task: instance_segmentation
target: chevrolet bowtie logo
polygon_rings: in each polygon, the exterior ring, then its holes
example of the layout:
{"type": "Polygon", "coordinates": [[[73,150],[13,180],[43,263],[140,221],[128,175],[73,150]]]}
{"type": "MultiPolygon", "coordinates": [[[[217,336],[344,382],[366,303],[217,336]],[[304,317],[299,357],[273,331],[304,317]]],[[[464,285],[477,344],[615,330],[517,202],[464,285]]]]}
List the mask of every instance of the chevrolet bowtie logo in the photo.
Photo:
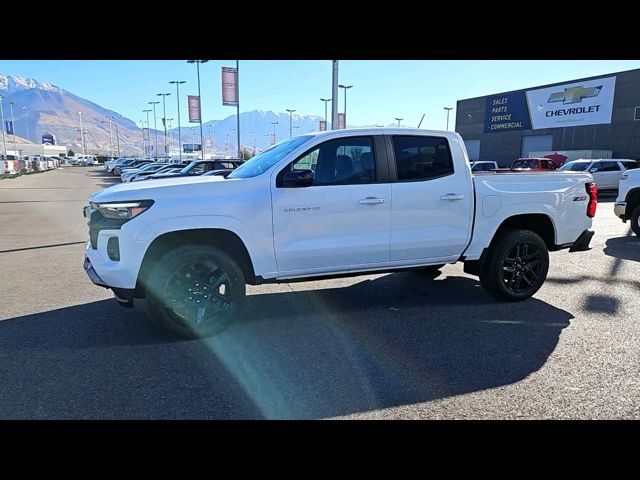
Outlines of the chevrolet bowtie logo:
{"type": "Polygon", "coordinates": [[[582,85],[577,87],[567,88],[562,92],[558,92],[551,94],[548,100],[548,103],[555,102],[562,102],[565,104],[580,103],[583,98],[596,97],[600,92],[602,86],[584,88],[582,85]]]}

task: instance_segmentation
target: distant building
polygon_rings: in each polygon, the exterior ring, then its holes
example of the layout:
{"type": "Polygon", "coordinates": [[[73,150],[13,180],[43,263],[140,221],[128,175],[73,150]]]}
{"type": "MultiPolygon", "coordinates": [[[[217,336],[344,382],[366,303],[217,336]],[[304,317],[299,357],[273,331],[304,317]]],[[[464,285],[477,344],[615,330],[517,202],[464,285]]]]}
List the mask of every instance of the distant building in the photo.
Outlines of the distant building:
{"type": "Polygon", "coordinates": [[[518,157],[542,156],[546,154],[559,153],[567,156],[569,160],[577,158],[623,158],[640,159],[640,69],[632,70],[463,100],[457,101],[456,130],[463,138],[471,160],[496,161],[501,166],[507,166],[518,157]]]}
{"type": "Polygon", "coordinates": [[[36,155],[65,156],[67,152],[67,148],[65,146],[27,143],[16,143],[14,151],[14,145],[12,141],[7,141],[6,144],[8,156],[36,155]]]}

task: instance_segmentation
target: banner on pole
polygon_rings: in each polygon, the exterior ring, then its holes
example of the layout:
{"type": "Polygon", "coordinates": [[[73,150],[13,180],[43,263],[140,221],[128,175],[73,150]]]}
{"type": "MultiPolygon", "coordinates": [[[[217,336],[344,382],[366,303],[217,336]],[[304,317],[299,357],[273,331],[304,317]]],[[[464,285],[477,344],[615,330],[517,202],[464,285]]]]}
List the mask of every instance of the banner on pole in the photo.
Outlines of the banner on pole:
{"type": "Polygon", "coordinates": [[[222,67],[222,100],[224,106],[238,106],[238,84],[237,69],[229,67],[222,67]]]}
{"type": "Polygon", "coordinates": [[[149,141],[149,128],[143,128],[143,141],[149,141]]]}
{"type": "Polygon", "coordinates": [[[14,134],[13,123],[12,121],[8,120],[6,120],[5,123],[5,132],[8,134],[14,134]]]}
{"type": "Polygon", "coordinates": [[[273,145],[275,144],[275,134],[270,134],[270,144],[273,145]]]}
{"type": "Polygon", "coordinates": [[[77,130],[76,128],[77,135],[76,139],[80,144],[82,141],[81,130],[78,128],[77,130]]]}
{"type": "Polygon", "coordinates": [[[200,100],[199,96],[189,95],[188,98],[188,107],[189,123],[198,123],[201,121],[200,104],[200,100]]]}
{"type": "Polygon", "coordinates": [[[324,120],[320,120],[319,125],[319,131],[326,131],[327,129],[327,122],[324,120]]]}
{"type": "Polygon", "coordinates": [[[344,129],[346,128],[345,121],[345,114],[343,113],[338,113],[337,124],[337,129],[344,129]]]}

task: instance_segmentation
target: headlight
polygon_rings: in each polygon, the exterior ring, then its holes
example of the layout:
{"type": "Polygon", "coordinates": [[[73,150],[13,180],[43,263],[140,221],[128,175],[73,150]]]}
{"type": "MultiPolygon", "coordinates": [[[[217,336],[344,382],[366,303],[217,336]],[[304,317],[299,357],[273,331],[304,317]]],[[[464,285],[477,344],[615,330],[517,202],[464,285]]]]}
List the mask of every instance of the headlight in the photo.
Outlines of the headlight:
{"type": "Polygon", "coordinates": [[[139,215],[152,206],[154,202],[151,200],[143,200],[141,201],[129,201],[105,203],[91,203],[91,206],[98,210],[105,218],[120,220],[129,220],[139,215]]]}

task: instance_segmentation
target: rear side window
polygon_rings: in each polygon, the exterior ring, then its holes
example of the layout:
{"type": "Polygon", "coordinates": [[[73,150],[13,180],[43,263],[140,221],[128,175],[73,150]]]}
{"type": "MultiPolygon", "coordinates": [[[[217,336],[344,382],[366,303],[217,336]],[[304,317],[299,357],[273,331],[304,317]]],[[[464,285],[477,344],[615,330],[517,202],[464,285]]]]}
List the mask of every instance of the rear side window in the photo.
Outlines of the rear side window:
{"type": "Polygon", "coordinates": [[[453,163],[448,143],[445,138],[420,136],[393,136],[393,144],[399,181],[421,181],[449,175],[454,173],[453,163]]]}
{"type": "Polygon", "coordinates": [[[599,171],[619,171],[620,169],[617,162],[609,161],[603,161],[605,162],[600,162],[599,168],[598,166],[599,171]]]}
{"type": "Polygon", "coordinates": [[[638,162],[623,162],[623,165],[625,169],[635,169],[640,167],[640,163],[639,165],[638,162]]]}

